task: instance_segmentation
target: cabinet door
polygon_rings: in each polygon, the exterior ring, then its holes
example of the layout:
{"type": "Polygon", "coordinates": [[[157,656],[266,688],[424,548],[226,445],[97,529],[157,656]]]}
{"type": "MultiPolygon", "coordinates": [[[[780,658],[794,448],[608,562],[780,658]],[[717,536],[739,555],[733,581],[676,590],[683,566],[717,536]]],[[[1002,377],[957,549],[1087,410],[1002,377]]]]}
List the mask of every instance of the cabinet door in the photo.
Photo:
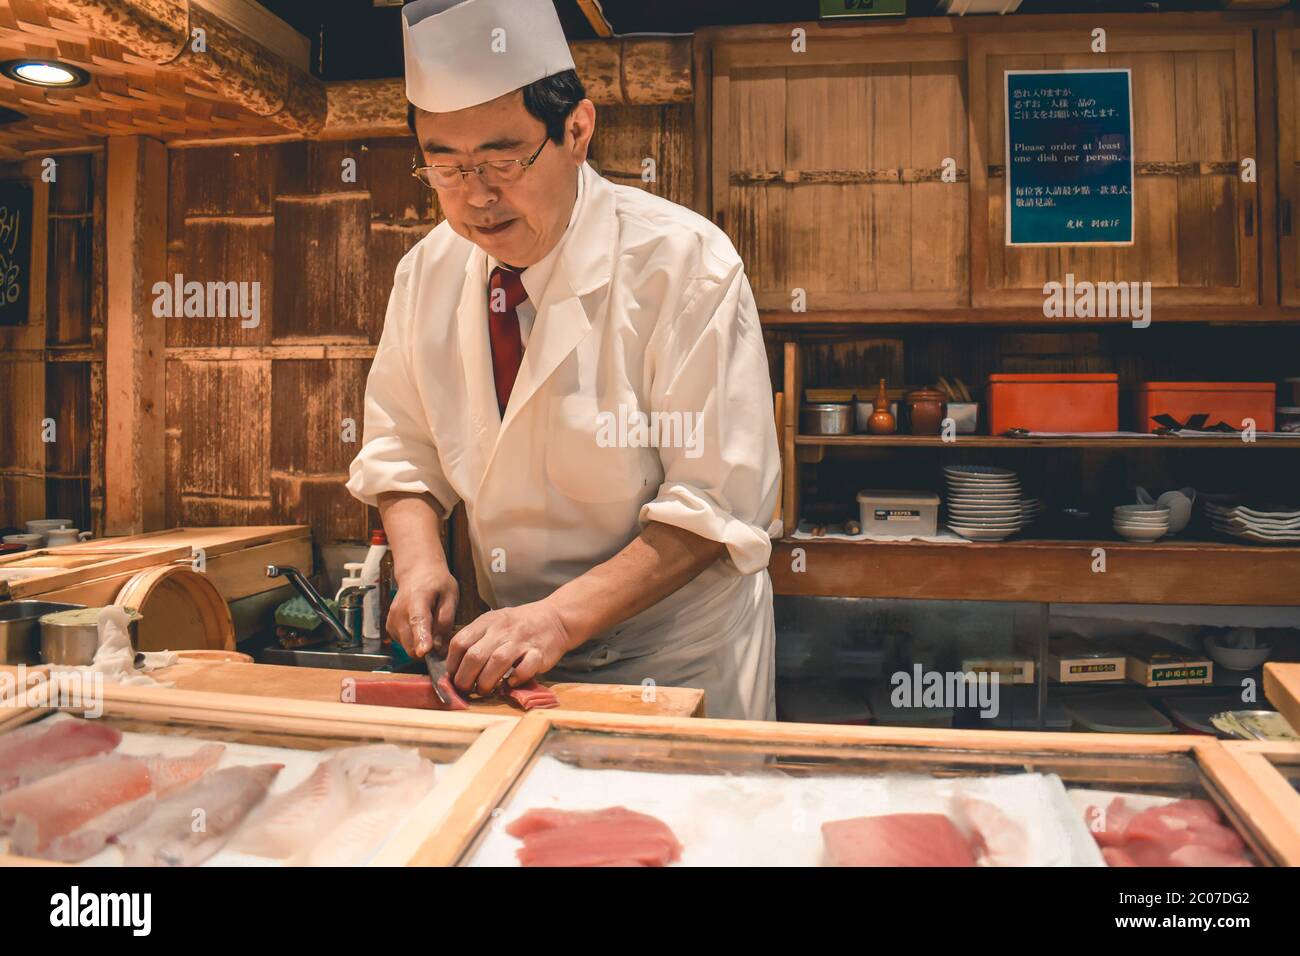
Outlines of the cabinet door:
{"type": "Polygon", "coordinates": [[[1290,306],[1300,305],[1300,244],[1297,240],[1295,218],[1300,191],[1300,82],[1300,30],[1278,29],[1276,34],[1277,86],[1278,180],[1279,205],[1277,223],[1279,239],[1281,303],[1290,306]]]}
{"type": "Polygon", "coordinates": [[[712,50],[710,211],[741,252],[760,309],[790,312],[796,289],[805,291],[807,311],[936,308],[966,305],[969,300],[968,263],[969,197],[964,42],[954,36],[883,39],[848,35],[834,38],[813,34],[804,53],[792,52],[789,39],[718,41],[712,50]]]}
{"type": "Polygon", "coordinates": [[[1252,39],[1249,28],[1161,33],[1108,29],[1106,53],[1090,53],[1091,34],[1083,29],[1066,33],[998,34],[971,37],[970,53],[972,120],[972,301],[975,306],[1038,306],[1043,302],[1043,285],[1072,273],[1077,281],[1150,282],[1156,322],[1161,306],[1245,304],[1258,303],[1258,201],[1256,185],[1240,181],[1240,160],[1256,156],[1252,39]],[[1134,241],[1131,246],[1022,248],[1005,245],[1004,175],[1006,166],[1004,72],[1019,69],[1090,69],[1131,68],[1134,154],[1134,241]]]}

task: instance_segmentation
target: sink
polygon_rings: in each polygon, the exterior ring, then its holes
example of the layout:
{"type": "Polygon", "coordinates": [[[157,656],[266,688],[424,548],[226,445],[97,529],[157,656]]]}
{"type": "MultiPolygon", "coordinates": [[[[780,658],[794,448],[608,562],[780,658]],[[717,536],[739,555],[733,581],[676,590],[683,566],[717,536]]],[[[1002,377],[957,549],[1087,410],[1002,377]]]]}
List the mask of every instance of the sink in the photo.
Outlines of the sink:
{"type": "Polygon", "coordinates": [[[340,648],[337,642],[327,642],[302,648],[288,649],[272,643],[258,651],[255,656],[259,663],[365,671],[394,670],[394,657],[377,641],[365,641],[358,647],[340,648]]]}

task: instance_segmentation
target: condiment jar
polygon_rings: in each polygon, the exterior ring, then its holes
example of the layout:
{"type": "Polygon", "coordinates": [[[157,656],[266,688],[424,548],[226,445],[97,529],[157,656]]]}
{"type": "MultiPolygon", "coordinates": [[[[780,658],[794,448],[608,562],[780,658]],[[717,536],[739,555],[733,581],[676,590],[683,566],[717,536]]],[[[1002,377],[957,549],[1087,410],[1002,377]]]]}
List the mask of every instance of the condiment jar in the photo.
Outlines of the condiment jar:
{"type": "Polygon", "coordinates": [[[943,393],[933,389],[919,389],[908,392],[906,398],[912,435],[935,436],[940,435],[943,421],[946,416],[946,401],[943,393]]]}

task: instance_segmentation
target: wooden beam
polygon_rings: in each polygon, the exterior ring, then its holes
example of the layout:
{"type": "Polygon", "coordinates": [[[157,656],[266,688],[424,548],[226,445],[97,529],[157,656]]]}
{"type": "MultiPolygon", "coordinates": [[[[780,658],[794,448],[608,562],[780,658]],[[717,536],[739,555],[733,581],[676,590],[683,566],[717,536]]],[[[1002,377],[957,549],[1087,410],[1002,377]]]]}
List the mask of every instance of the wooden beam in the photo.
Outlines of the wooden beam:
{"type": "Polygon", "coordinates": [[[614,33],[597,0],[576,0],[579,9],[597,35],[604,38],[612,37],[614,33]]]}
{"type": "Polygon", "coordinates": [[[164,479],[165,345],[164,322],[151,314],[152,284],[164,276],[166,257],[167,187],[168,168],[166,147],[160,142],[141,137],[113,137],[108,140],[106,215],[107,281],[105,503],[105,534],[133,534],[164,527],[164,479]]]}
{"type": "MultiPolygon", "coordinates": [[[[691,37],[652,37],[581,41],[569,44],[575,65],[589,98],[597,105],[661,105],[690,102],[694,97],[692,75],[692,46],[691,37]]],[[[326,83],[327,117],[319,138],[334,139],[405,135],[408,131],[406,123],[407,103],[403,78],[326,83]]]]}

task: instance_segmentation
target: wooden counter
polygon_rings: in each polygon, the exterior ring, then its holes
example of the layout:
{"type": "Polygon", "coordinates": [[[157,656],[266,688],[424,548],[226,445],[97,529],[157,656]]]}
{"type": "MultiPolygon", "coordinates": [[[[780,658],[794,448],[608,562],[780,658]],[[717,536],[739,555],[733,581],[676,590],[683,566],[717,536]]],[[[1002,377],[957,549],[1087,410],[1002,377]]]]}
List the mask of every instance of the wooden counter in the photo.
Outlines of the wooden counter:
{"type": "MultiPolygon", "coordinates": [[[[184,661],[150,674],[160,680],[173,682],[177,689],[339,702],[341,681],[349,677],[359,679],[383,679],[403,676],[361,671],[243,663],[200,663],[184,661]]],[[[561,707],[567,710],[622,714],[688,717],[703,715],[704,692],[696,688],[655,687],[653,701],[644,701],[642,686],[586,683],[557,683],[550,686],[559,699],[561,707]]],[[[471,702],[471,712],[519,717],[522,712],[507,702],[471,702]]]]}

